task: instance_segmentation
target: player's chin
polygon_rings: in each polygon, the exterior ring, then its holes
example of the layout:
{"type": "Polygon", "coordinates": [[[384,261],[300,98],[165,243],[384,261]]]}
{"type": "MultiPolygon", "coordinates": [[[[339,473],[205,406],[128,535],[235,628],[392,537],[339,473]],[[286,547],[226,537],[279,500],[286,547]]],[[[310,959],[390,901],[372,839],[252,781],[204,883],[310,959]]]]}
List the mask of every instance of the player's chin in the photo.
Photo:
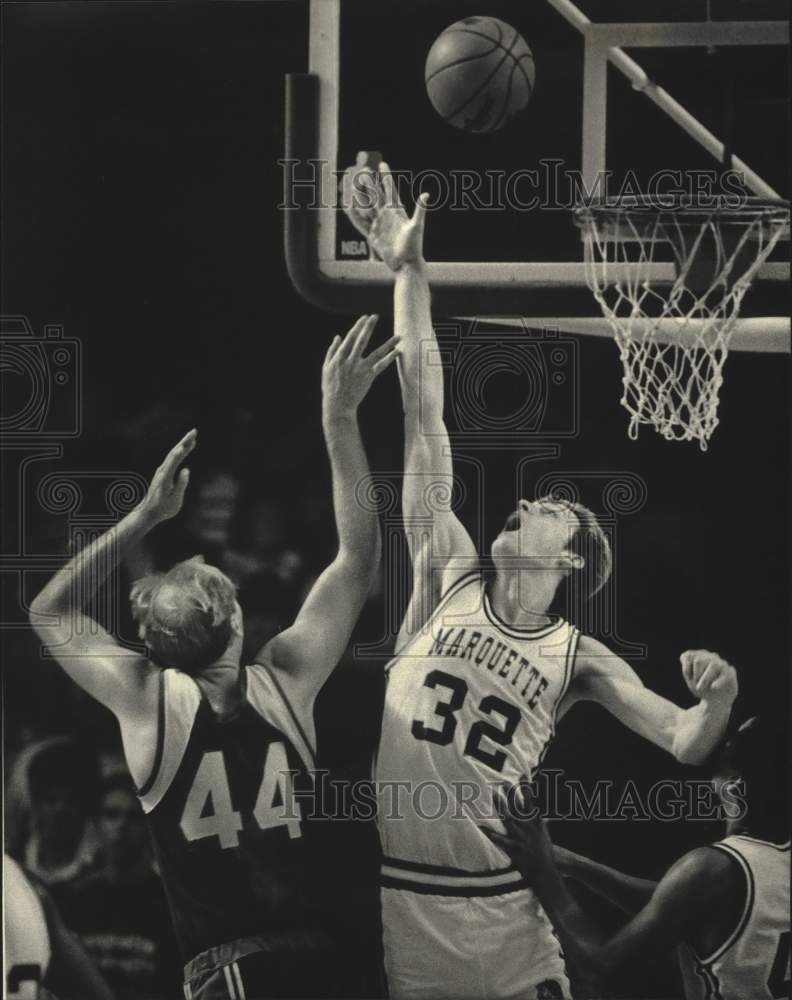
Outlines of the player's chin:
{"type": "Polygon", "coordinates": [[[514,540],[515,532],[503,530],[496,536],[491,545],[490,551],[493,559],[505,556],[514,556],[517,552],[517,548],[514,540]]]}

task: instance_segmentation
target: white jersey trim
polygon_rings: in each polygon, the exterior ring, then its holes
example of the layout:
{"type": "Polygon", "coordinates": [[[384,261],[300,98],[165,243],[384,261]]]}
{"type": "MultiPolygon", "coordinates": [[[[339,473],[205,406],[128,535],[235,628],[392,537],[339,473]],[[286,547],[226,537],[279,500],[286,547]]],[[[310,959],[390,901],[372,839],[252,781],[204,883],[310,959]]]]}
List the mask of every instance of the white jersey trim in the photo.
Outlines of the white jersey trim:
{"type": "Polygon", "coordinates": [[[732,836],[759,845],[768,847],[781,852],[790,850],[790,840],[782,843],[776,843],[751,836],[747,834],[733,834],[732,836]]]}
{"type": "Polygon", "coordinates": [[[385,857],[380,870],[380,887],[405,890],[423,894],[446,896],[484,896],[499,895],[525,889],[529,886],[519,871],[514,867],[478,872],[413,862],[385,857]]]}
{"type": "Polygon", "coordinates": [[[407,653],[410,648],[417,640],[425,635],[426,631],[439,613],[447,605],[448,601],[470,583],[481,578],[481,572],[479,568],[465,573],[456,580],[441,596],[436,607],[422,626],[418,628],[414,634],[410,636],[402,647],[396,651],[385,667],[386,676],[391,667],[397,662],[399,658],[407,653]]]}
{"type": "Polygon", "coordinates": [[[719,960],[737,941],[747,926],[754,904],[755,894],[754,879],[749,865],[744,857],[731,845],[720,842],[712,845],[713,848],[720,850],[737,860],[746,878],[746,897],[741,916],[735,928],[722,945],[709,956],[698,958],[702,965],[710,965],[719,960]]]}
{"type": "Polygon", "coordinates": [[[493,609],[491,603],[485,582],[482,582],[482,602],[484,610],[491,624],[505,634],[518,639],[533,639],[542,638],[551,634],[564,624],[564,619],[555,615],[548,624],[536,627],[511,625],[503,621],[493,609]]]}
{"type": "Polygon", "coordinates": [[[571,630],[565,661],[565,675],[560,694],[556,702],[553,715],[553,731],[555,732],[557,720],[557,715],[560,705],[567,693],[572,680],[579,641],[581,635],[580,630],[573,626],[571,630]]]}
{"type": "Polygon", "coordinates": [[[572,626],[565,657],[564,672],[564,678],[559,695],[553,707],[550,733],[540,753],[534,770],[538,769],[542,763],[549,747],[555,737],[557,729],[557,717],[560,706],[569,689],[574,672],[574,665],[581,633],[576,627],[572,626]]]}
{"type": "Polygon", "coordinates": [[[306,734],[297,714],[270,666],[263,663],[253,663],[247,669],[247,684],[246,697],[248,702],[263,719],[289,737],[308,771],[315,770],[315,751],[306,734]]]}
{"type": "Polygon", "coordinates": [[[383,876],[401,879],[408,882],[414,882],[436,886],[467,887],[471,888],[509,885],[522,880],[517,872],[511,871],[495,874],[478,876],[474,874],[468,875],[439,875],[424,873],[419,875],[387,864],[383,864],[381,870],[383,876]]]}
{"type": "Polygon", "coordinates": [[[150,777],[137,793],[145,813],[151,812],[164,797],[180,766],[189,741],[197,712],[201,702],[200,688],[191,677],[175,669],[167,669],[162,672],[160,722],[158,729],[158,756],[150,777]]]}

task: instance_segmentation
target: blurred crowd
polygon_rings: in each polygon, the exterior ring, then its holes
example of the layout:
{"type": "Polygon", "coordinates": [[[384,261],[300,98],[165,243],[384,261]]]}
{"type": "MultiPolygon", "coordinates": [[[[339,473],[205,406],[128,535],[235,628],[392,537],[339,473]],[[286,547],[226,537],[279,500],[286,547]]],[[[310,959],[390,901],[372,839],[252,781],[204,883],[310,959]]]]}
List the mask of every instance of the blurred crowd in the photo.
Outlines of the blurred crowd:
{"type": "MultiPolygon", "coordinates": [[[[54,662],[43,656],[31,629],[19,628],[5,633],[5,850],[47,888],[67,927],[75,933],[120,1000],[156,1000],[181,994],[181,970],[164,894],[150,847],[144,816],[122,757],[119,734],[113,717],[71,682],[54,662]]],[[[301,489],[298,501],[254,488],[256,465],[244,476],[237,461],[229,460],[226,466],[215,460],[195,469],[188,502],[183,517],[154,531],[119,569],[114,585],[121,591],[115,630],[123,642],[134,643],[136,638],[126,599],[133,580],[198,553],[223,570],[237,584],[245,621],[245,659],[249,661],[266,641],[291,622],[317,575],[333,556],[336,542],[328,484],[318,475],[316,489],[301,489]]],[[[380,671],[356,664],[348,654],[317,706],[319,751],[327,767],[364,774],[367,745],[374,739],[380,671]],[[348,724],[361,710],[360,676],[373,701],[369,725],[348,724]]],[[[383,622],[381,595],[374,589],[355,638],[376,642],[383,622]]],[[[40,545],[50,552],[59,544],[61,558],[68,556],[68,533],[42,519],[40,545]]],[[[91,610],[101,619],[108,602],[100,598],[91,610]]],[[[151,466],[152,445],[140,463],[151,466]]],[[[333,850],[334,831],[327,842],[333,850]]]]}

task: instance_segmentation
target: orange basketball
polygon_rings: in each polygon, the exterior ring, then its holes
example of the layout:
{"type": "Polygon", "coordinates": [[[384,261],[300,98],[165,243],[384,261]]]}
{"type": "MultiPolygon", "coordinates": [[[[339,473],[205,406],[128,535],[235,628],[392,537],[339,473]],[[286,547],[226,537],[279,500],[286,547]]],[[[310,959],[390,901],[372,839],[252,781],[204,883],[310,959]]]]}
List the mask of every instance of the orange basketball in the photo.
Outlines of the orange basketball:
{"type": "Polygon", "coordinates": [[[429,98],[436,111],[450,124],[457,128],[478,133],[492,132],[500,129],[525,109],[532,95],[535,77],[534,61],[530,48],[516,29],[496,18],[475,16],[454,23],[440,34],[429,51],[425,69],[425,81],[429,98]]]}

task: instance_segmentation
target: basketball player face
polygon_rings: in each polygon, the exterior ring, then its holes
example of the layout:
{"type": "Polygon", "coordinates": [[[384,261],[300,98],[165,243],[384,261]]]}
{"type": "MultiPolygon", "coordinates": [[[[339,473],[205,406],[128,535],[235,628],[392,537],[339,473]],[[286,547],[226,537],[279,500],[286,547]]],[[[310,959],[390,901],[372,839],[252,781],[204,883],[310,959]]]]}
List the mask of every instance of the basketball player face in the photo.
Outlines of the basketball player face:
{"type": "MultiPolygon", "coordinates": [[[[572,536],[579,526],[577,515],[565,502],[548,497],[543,497],[535,501],[519,500],[518,509],[507,518],[504,528],[494,541],[492,548],[493,557],[506,556],[513,558],[523,556],[529,559],[553,560],[564,553],[572,536]]],[[[554,568],[549,564],[535,568],[554,568]]]]}

